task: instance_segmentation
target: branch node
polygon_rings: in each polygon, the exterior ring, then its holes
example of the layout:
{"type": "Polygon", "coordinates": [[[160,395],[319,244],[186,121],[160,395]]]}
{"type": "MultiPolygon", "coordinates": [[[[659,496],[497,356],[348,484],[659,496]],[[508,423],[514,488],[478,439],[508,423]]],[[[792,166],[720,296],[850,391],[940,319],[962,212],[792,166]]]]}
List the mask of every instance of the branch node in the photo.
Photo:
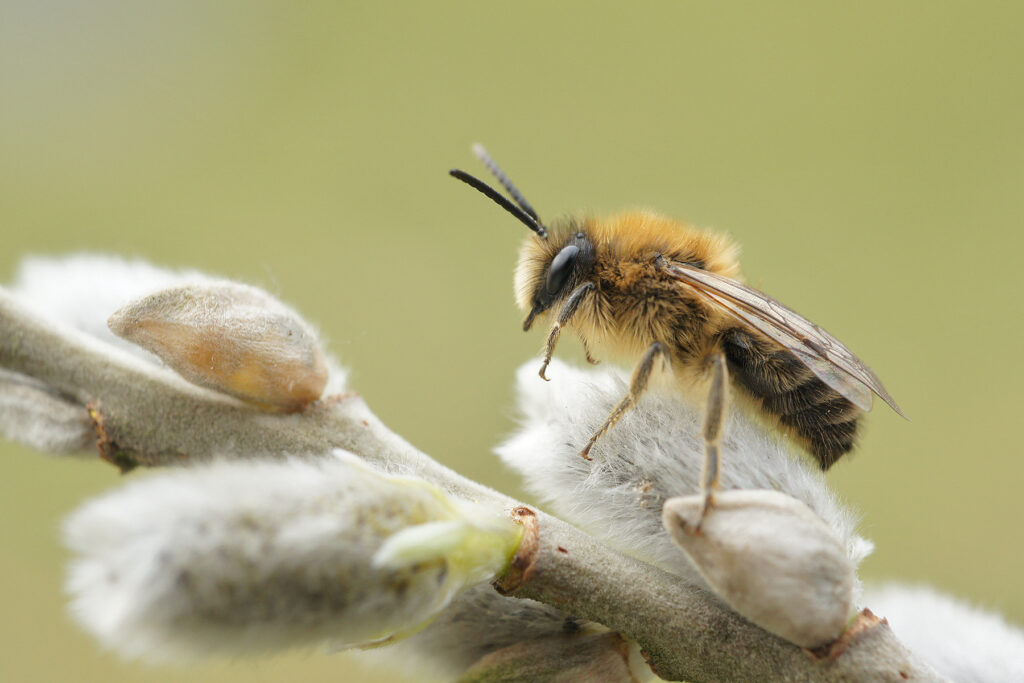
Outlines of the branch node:
{"type": "Polygon", "coordinates": [[[824,659],[830,662],[836,661],[857,637],[875,628],[889,625],[887,620],[876,615],[868,608],[864,608],[854,619],[848,628],[833,642],[814,649],[804,649],[813,662],[817,662],[824,659]]]}
{"type": "Polygon", "coordinates": [[[508,566],[505,572],[494,581],[494,587],[501,594],[508,595],[530,580],[534,573],[540,554],[540,548],[539,527],[536,513],[527,506],[518,506],[512,510],[511,518],[523,527],[523,536],[518,549],[508,566]]]}
{"type": "Polygon", "coordinates": [[[89,402],[86,407],[90,419],[96,432],[96,443],[101,459],[117,467],[121,474],[125,474],[137,467],[139,463],[127,452],[121,449],[109,435],[105,429],[103,416],[98,402],[89,402]]]}

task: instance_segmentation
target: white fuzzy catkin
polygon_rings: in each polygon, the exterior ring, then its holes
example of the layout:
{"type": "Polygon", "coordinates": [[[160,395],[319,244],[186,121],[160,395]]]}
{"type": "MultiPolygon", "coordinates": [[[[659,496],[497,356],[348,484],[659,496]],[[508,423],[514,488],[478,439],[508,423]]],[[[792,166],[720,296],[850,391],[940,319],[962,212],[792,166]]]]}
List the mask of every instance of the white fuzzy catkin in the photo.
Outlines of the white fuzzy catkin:
{"type": "Polygon", "coordinates": [[[152,362],[158,362],[154,356],[140,347],[117,337],[107,328],[107,320],[111,314],[131,301],[158,290],[187,283],[209,282],[215,279],[194,270],[174,270],[159,268],[141,260],[98,254],[78,254],[58,258],[38,257],[25,258],[20,264],[10,291],[28,310],[41,317],[67,325],[152,362]]]}
{"type": "MultiPolygon", "coordinates": [[[[668,498],[698,493],[704,453],[700,396],[689,401],[673,390],[651,390],[591,451],[592,462],[581,458],[579,452],[628,390],[628,374],[617,368],[582,370],[554,360],[548,370],[549,383],[537,377],[538,360],[522,365],[517,374],[518,405],[522,426],[496,450],[504,462],[522,475],[528,489],[562,516],[619,549],[702,585],[703,579],[662,527],[662,506],[668,498]]],[[[804,503],[838,535],[855,566],[872,551],[872,544],[854,533],[856,518],[829,489],[821,472],[808,460],[791,453],[781,439],[739,408],[730,407],[720,451],[722,489],[767,489],[783,492],[804,503]]]]}
{"type": "Polygon", "coordinates": [[[459,595],[422,631],[390,647],[365,653],[363,657],[379,660],[383,664],[393,667],[399,665],[412,676],[426,677],[427,673],[443,680],[455,680],[477,661],[488,654],[525,641],[564,638],[586,632],[582,621],[545,604],[526,599],[503,597],[488,583],[483,583],[468,589],[459,595]]]}
{"type": "MultiPolygon", "coordinates": [[[[72,327],[152,363],[163,364],[153,353],[112,333],[108,328],[107,321],[112,314],[131,302],[163,289],[193,284],[207,284],[224,280],[192,270],[175,270],[157,267],[145,261],[98,254],[77,254],[58,258],[30,257],[22,261],[10,290],[22,305],[35,314],[60,324],[72,327]]],[[[324,394],[337,394],[345,391],[346,372],[334,359],[327,357],[329,377],[324,394]]]]}
{"type": "Polygon", "coordinates": [[[84,505],[65,524],[65,538],[75,555],[67,582],[73,615],[106,646],[124,656],[166,660],[213,654],[265,653],[277,649],[332,641],[343,646],[371,644],[415,631],[441,611],[458,591],[491,576],[507,563],[522,532],[502,511],[468,509],[423,481],[379,474],[348,454],[338,451],[318,462],[220,463],[151,476],[84,505]],[[459,546],[447,534],[430,554],[430,538],[418,537],[417,562],[393,565],[374,561],[382,546],[397,532],[438,521],[457,522],[473,530],[459,546]]]}
{"type": "Polygon", "coordinates": [[[892,584],[874,586],[869,584],[864,591],[864,602],[880,617],[886,618],[897,637],[913,651],[934,667],[936,671],[959,683],[1006,683],[1024,681],[1024,630],[1009,624],[1000,616],[940,593],[929,587],[892,584]]]}
{"type": "Polygon", "coordinates": [[[86,408],[71,402],[50,391],[34,379],[0,369],[0,433],[6,438],[38,450],[51,453],[81,453],[90,449],[95,453],[96,433],[86,408]]]}
{"type": "Polygon", "coordinates": [[[555,683],[581,682],[586,683],[636,683],[653,677],[644,662],[639,645],[627,643],[618,633],[603,632],[558,639],[545,639],[519,643],[488,655],[467,670],[459,679],[459,683],[486,683],[528,681],[549,681],[555,683]]]}

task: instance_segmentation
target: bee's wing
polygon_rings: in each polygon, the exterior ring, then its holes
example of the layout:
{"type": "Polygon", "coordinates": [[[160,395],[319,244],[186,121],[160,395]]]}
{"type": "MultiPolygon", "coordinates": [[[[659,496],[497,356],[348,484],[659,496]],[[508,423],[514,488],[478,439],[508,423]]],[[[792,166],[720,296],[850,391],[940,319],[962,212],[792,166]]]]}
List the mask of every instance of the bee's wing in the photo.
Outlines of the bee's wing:
{"type": "Polygon", "coordinates": [[[674,278],[685,283],[740,321],[771,338],[792,353],[827,385],[865,411],[871,408],[871,392],[877,394],[901,416],[905,416],[877,376],[844,345],[823,329],[769,296],[732,279],[678,262],[665,262],[665,271],[674,278]]]}

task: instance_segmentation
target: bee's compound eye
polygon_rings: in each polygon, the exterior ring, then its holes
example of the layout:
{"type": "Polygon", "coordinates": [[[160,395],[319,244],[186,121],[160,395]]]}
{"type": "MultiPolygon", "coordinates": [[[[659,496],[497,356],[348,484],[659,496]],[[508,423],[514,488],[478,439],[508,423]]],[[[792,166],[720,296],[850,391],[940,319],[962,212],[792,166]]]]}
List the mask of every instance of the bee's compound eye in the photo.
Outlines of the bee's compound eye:
{"type": "Polygon", "coordinates": [[[554,294],[560,291],[567,279],[574,261],[580,250],[576,245],[570,245],[563,248],[555,257],[552,262],[547,276],[546,287],[548,292],[554,294]]]}

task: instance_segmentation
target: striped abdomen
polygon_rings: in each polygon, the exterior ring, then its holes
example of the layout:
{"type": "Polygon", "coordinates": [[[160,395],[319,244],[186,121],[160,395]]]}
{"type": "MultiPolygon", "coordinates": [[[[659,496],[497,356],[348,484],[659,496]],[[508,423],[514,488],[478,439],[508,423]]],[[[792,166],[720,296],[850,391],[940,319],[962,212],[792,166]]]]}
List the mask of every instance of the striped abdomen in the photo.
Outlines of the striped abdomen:
{"type": "Polygon", "coordinates": [[[720,339],[734,383],[759,403],[763,411],[791,430],[825,470],[853,448],[861,411],[851,402],[819,379],[791,353],[779,345],[744,328],[729,328],[721,334],[720,339]]]}

